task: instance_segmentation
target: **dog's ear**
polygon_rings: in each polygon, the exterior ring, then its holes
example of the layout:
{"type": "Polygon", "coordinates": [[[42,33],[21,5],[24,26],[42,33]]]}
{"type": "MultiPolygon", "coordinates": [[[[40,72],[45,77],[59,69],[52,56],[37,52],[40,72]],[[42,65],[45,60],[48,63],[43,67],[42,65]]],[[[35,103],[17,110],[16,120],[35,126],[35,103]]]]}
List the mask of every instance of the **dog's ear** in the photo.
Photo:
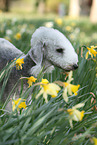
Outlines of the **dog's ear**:
{"type": "Polygon", "coordinates": [[[44,53],[45,47],[45,43],[41,42],[37,40],[37,42],[36,43],[32,41],[31,42],[31,48],[29,52],[28,53],[33,61],[37,64],[35,65],[40,64],[42,64],[44,53]]]}
{"type": "Polygon", "coordinates": [[[31,48],[29,52],[27,53],[29,54],[31,59],[35,62],[36,65],[31,68],[29,73],[32,75],[36,76],[37,78],[37,76],[41,70],[42,68],[42,63],[44,56],[45,47],[45,43],[37,41],[37,43],[35,43],[31,44],[31,48]]]}

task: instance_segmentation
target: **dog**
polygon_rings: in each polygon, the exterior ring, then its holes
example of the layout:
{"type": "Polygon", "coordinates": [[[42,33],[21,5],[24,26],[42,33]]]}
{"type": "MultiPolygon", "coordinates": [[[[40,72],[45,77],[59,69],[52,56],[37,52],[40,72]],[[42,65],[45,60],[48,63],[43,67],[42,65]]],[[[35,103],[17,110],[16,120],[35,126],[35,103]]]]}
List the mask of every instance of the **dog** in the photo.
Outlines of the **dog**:
{"type": "MultiPolygon", "coordinates": [[[[24,62],[22,70],[16,70],[16,67],[13,67],[13,68],[6,86],[4,93],[4,100],[6,99],[9,93],[17,81],[21,76],[28,77],[29,77],[32,75],[36,77],[38,77],[37,76],[43,67],[44,67],[43,73],[44,72],[51,72],[54,65],[64,70],[65,71],[69,71],[74,70],[78,68],[78,56],[74,49],[72,45],[66,37],[59,31],[55,29],[51,28],[43,27],[39,27],[33,34],[31,40],[31,48],[26,55],[7,40],[0,38],[0,71],[5,67],[7,63],[11,61],[20,56],[20,58],[24,58],[24,62]]],[[[2,82],[0,85],[2,86],[2,82]]]]}

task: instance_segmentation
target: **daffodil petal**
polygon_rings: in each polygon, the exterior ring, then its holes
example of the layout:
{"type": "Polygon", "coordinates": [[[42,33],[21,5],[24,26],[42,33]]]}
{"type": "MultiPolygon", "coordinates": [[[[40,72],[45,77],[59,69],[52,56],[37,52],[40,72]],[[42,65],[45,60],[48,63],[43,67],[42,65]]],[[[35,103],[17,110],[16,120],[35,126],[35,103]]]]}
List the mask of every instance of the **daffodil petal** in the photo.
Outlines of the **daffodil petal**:
{"type": "Polygon", "coordinates": [[[72,108],[75,109],[80,108],[84,106],[86,104],[82,103],[80,103],[76,105],[72,108]]]}
{"type": "Polygon", "coordinates": [[[74,110],[74,114],[73,119],[75,121],[80,121],[81,119],[81,112],[78,110],[74,110]]]}
{"type": "Polygon", "coordinates": [[[80,86],[81,85],[74,85],[70,84],[71,91],[76,95],[77,95],[77,92],[80,86]]]}
{"type": "Polygon", "coordinates": [[[44,84],[48,84],[50,82],[46,79],[42,79],[41,83],[44,84]]]}
{"type": "Polygon", "coordinates": [[[71,84],[69,84],[68,88],[67,86],[68,92],[69,95],[74,95],[72,93],[71,84]]]}
{"type": "Polygon", "coordinates": [[[47,95],[48,94],[44,92],[43,94],[43,98],[44,98],[46,103],[48,103],[47,95]]]}
{"type": "Polygon", "coordinates": [[[43,87],[36,96],[36,99],[40,98],[38,97],[42,95],[44,91],[43,92],[43,87]]]}
{"type": "Polygon", "coordinates": [[[69,122],[72,129],[73,127],[72,118],[71,120],[70,118],[69,122]]]}
{"type": "Polygon", "coordinates": [[[85,57],[87,60],[89,53],[89,52],[87,52],[85,57]]]}
{"type": "Polygon", "coordinates": [[[66,101],[64,102],[68,102],[67,89],[66,87],[63,91],[63,99],[66,101]]]}

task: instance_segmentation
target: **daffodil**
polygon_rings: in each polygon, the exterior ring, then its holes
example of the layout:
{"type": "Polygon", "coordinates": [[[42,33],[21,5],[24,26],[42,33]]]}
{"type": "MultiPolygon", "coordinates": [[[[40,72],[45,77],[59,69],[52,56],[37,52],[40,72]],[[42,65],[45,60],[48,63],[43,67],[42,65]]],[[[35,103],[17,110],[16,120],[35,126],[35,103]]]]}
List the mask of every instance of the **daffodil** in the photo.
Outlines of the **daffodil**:
{"type": "Polygon", "coordinates": [[[66,28],[66,31],[70,31],[68,32],[72,31],[72,27],[70,26],[66,26],[65,30],[66,28]]]}
{"type": "Polygon", "coordinates": [[[29,85],[29,87],[33,85],[31,84],[37,80],[35,77],[32,76],[26,79],[28,79],[28,82],[27,82],[29,85]]]}
{"type": "Polygon", "coordinates": [[[95,137],[92,138],[92,139],[94,143],[94,145],[97,145],[97,138],[95,137]]]}
{"type": "Polygon", "coordinates": [[[24,64],[24,58],[20,59],[19,57],[16,61],[16,68],[19,69],[17,70],[22,69],[22,64],[24,64]]]}
{"type": "Polygon", "coordinates": [[[52,97],[56,97],[61,88],[56,84],[54,83],[48,83],[50,82],[46,79],[42,79],[41,83],[40,84],[41,89],[39,93],[37,94],[36,99],[41,95],[43,94],[43,96],[45,100],[46,104],[48,102],[48,98],[47,100],[48,95],[51,95],[52,97]]]}
{"type": "Polygon", "coordinates": [[[56,20],[55,18],[55,22],[60,26],[63,24],[63,20],[61,18],[57,18],[56,20]]]}
{"type": "Polygon", "coordinates": [[[87,50],[86,57],[85,56],[86,60],[90,54],[93,59],[93,54],[95,58],[96,57],[97,51],[94,49],[97,48],[97,46],[94,47],[94,46],[89,47],[91,48],[87,47],[88,51],[87,50]]]}
{"type": "Polygon", "coordinates": [[[12,110],[14,111],[16,108],[17,106],[17,112],[19,109],[23,109],[21,108],[25,109],[27,106],[25,102],[27,100],[20,98],[16,100],[13,100],[12,103],[12,110]]]}
{"type": "Polygon", "coordinates": [[[69,114],[69,120],[71,128],[73,128],[72,120],[73,121],[81,121],[83,119],[84,115],[84,111],[80,111],[76,108],[80,108],[84,106],[84,103],[80,103],[76,105],[70,109],[67,110],[67,111],[69,114]]]}
{"type": "Polygon", "coordinates": [[[76,96],[77,94],[77,92],[80,86],[81,85],[74,85],[69,83],[73,80],[72,75],[72,71],[70,72],[68,77],[69,77],[67,81],[67,82],[62,83],[64,84],[63,97],[66,102],[68,102],[68,97],[67,92],[69,95],[73,95],[73,92],[76,96]]]}
{"type": "Polygon", "coordinates": [[[69,95],[73,95],[73,93],[76,95],[77,95],[77,92],[80,86],[80,85],[73,85],[66,82],[66,83],[64,82],[65,87],[63,91],[63,97],[65,101],[68,102],[68,95],[67,95],[67,91],[69,95]],[[74,92],[72,93],[72,92],[74,92]]]}
{"type": "Polygon", "coordinates": [[[21,39],[21,35],[22,34],[18,33],[13,37],[16,37],[14,38],[18,40],[21,39]]]}

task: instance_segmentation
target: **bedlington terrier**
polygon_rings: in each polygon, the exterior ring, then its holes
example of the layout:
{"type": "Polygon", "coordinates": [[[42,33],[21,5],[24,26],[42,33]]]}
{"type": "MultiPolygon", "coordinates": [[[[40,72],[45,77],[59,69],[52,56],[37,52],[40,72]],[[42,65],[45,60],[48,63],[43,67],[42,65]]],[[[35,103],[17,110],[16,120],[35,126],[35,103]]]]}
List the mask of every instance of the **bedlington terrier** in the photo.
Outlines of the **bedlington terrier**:
{"type": "MultiPolygon", "coordinates": [[[[11,73],[7,84],[5,90],[4,94],[5,93],[8,95],[11,89],[19,78],[22,76],[27,77],[32,75],[37,76],[41,70],[41,69],[44,65],[44,71],[49,70],[47,69],[54,65],[66,71],[74,70],[78,68],[78,57],[73,47],[69,41],[62,33],[57,30],[52,28],[40,27],[33,33],[31,40],[31,48],[29,52],[25,55],[23,52],[18,49],[12,44],[8,41],[2,38],[0,38],[0,71],[6,66],[7,62],[9,62],[15,58],[21,56],[21,58],[24,58],[23,70],[16,70],[16,68],[14,66],[11,73]]],[[[4,96],[6,96],[5,94],[4,96]]]]}

